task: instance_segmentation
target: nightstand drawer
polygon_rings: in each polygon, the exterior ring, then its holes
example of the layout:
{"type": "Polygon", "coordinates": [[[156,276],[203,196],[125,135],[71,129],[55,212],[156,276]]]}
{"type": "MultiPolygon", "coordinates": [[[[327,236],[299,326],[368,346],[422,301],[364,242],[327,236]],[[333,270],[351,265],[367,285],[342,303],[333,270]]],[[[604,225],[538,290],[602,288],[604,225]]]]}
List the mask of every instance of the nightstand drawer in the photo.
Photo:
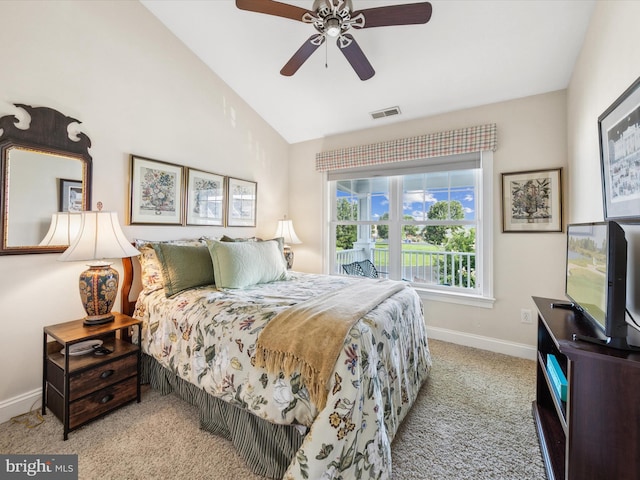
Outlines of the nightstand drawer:
{"type": "Polygon", "coordinates": [[[137,374],[137,353],[96,367],[71,377],[70,382],[69,395],[71,402],[92,392],[106,387],[121,380],[137,374]]]}
{"type": "Polygon", "coordinates": [[[84,423],[125,403],[137,399],[137,377],[132,377],[120,383],[115,384],[94,393],[86,397],[71,403],[69,406],[69,428],[73,429],[84,423]]]}

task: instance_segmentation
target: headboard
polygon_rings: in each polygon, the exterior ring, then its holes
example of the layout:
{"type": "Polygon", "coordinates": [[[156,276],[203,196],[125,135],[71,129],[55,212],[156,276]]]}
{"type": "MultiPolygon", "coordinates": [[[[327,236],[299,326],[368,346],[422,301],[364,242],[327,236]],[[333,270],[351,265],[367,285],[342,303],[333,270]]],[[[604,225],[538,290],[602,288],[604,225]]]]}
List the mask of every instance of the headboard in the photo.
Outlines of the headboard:
{"type": "Polygon", "coordinates": [[[123,270],[123,278],[121,284],[121,313],[128,315],[132,315],[134,311],[137,297],[142,289],[142,286],[140,278],[140,264],[136,257],[122,258],[123,270]],[[132,294],[134,295],[132,300],[132,294]]]}

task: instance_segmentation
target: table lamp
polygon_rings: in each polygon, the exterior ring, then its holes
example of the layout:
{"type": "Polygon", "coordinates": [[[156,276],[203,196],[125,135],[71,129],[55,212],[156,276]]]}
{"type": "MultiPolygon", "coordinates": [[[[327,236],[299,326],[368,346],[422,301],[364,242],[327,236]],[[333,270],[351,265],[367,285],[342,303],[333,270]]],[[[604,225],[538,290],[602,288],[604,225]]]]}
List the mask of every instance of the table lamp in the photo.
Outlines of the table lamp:
{"type": "Polygon", "coordinates": [[[285,215],[284,219],[278,221],[278,225],[274,237],[284,237],[284,256],[287,263],[287,269],[291,269],[293,264],[294,254],[289,244],[302,244],[301,240],[296,235],[293,225],[292,220],[287,220],[285,215]]]}
{"type": "Polygon", "coordinates": [[[119,274],[106,259],[112,259],[136,256],[141,254],[125,237],[119,224],[116,212],[102,212],[102,203],[98,201],[98,211],[81,211],[80,228],[79,233],[66,251],[59,257],[59,261],[88,261],[89,268],[81,273],[79,280],[79,289],[82,302],[87,315],[84,319],[84,325],[97,325],[113,321],[114,317],[111,311],[118,292],[119,274]]]}
{"type": "Polygon", "coordinates": [[[51,223],[48,232],[38,246],[69,246],[76,237],[80,229],[81,217],[81,213],[61,212],[52,213],[51,223]]]}

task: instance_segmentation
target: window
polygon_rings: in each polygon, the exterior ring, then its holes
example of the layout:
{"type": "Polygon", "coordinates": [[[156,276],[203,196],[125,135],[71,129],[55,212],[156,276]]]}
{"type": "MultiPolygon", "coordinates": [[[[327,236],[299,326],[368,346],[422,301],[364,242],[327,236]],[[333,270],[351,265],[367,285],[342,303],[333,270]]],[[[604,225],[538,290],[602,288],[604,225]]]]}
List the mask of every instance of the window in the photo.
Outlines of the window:
{"type": "Polygon", "coordinates": [[[381,277],[408,281],[425,294],[428,292],[451,299],[455,297],[491,297],[490,241],[491,237],[491,200],[492,153],[436,158],[407,164],[400,168],[396,165],[383,167],[330,172],[328,179],[331,204],[330,237],[331,272],[344,275],[342,265],[367,259],[373,262],[381,277]]]}

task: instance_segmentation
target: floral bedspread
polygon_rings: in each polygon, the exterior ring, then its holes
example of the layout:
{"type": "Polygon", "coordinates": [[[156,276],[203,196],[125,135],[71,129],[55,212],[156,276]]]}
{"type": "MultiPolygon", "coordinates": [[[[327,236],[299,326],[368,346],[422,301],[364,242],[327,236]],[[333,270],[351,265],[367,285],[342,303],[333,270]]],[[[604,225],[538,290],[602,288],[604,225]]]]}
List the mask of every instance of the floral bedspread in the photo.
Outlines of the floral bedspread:
{"type": "Polygon", "coordinates": [[[328,479],[391,478],[391,442],[402,420],[414,401],[431,365],[421,302],[416,292],[408,286],[373,309],[350,329],[332,375],[326,406],[320,413],[311,401],[298,373],[289,376],[270,374],[251,365],[258,334],[273,316],[292,305],[363,279],[354,277],[306,274],[291,272],[288,280],[255,286],[240,290],[220,290],[210,287],[193,288],[167,300],[162,290],[140,295],[134,316],[143,320],[141,344],[143,351],[182,378],[227,402],[248,410],[270,422],[297,425],[308,433],[285,475],[285,479],[328,479]]]}

